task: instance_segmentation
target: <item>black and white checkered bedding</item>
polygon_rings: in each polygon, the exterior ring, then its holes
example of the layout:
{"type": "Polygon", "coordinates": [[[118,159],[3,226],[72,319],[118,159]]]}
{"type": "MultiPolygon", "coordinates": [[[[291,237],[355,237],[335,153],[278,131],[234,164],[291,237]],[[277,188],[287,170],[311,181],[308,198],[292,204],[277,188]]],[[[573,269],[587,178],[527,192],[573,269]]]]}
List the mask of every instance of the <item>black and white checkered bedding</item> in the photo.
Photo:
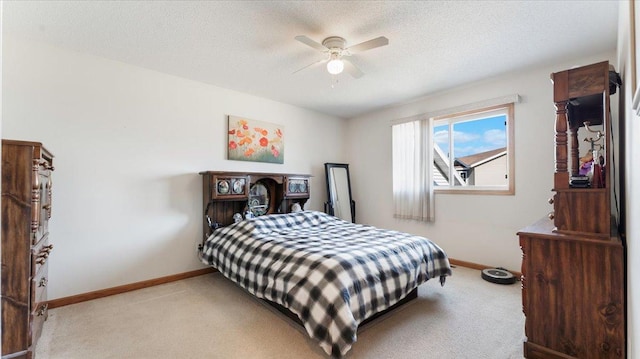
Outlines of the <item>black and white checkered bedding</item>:
{"type": "Polygon", "coordinates": [[[304,211],[283,215],[267,215],[233,224],[215,231],[206,241],[200,257],[203,262],[216,268],[225,276],[256,296],[279,304],[287,308],[301,319],[309,336],[315,339],[326,352],[334,356],[343,356],[356,340],[356,331],[361,321],[395,304],[416,287],[431,278],[439,277],[442,285],[451,271],[448,259],[443,250],[428,239],[405,233],[350,223],[320,212],[304,211]]]}

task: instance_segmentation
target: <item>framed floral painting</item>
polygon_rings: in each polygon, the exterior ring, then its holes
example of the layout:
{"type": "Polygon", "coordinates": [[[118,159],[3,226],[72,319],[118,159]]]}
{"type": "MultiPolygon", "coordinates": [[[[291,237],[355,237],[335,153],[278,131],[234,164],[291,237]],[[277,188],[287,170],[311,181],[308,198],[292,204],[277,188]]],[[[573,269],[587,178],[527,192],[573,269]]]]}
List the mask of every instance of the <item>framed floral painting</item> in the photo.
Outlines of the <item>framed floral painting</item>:
{"type": "Polygon", "coordinates": [[[228,116],[228,160],[234,160],[275,163],[281,164],[284,163],[284,155],[283,126],[275,124],[233,116],[228,116]]]}

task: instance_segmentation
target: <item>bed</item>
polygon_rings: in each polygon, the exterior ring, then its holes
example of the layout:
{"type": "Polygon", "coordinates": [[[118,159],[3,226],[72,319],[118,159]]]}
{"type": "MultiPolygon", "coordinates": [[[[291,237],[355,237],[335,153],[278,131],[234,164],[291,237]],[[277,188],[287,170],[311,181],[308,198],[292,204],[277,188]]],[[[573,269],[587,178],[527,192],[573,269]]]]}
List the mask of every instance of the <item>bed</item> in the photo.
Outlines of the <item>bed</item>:
{"type": "Polygon", "coordinates": [[[215,268],[226,277],[257,297],[278,304],[298,317],[308,335],[317,342],[327,354],[336,357],[344,356],[356,341],[358,326],[364,321],[404,300],[411,293],[416,296],[416,287],[430,279],[437,278],[443,286],[447,276],[452,274],[446,253],[437,245],[428,239],[406,233],[347,222],[321,212],[302,211],[294,213],[269,214],[229,224],[213,230],[204,242],[200,255],[202,262],[215,268]]]}

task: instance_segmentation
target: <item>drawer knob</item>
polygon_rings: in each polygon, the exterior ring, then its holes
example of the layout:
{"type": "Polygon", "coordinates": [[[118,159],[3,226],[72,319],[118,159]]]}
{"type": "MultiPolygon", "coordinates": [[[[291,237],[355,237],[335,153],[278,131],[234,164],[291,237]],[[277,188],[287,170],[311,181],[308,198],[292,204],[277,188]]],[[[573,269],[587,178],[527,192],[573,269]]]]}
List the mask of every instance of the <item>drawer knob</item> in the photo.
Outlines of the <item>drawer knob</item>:
{"type": "Polygon", "coordinates": [[[40,163],[40,167],[41,166],[44,168],[48,170],[54,171],[55,169],[54,167],[47,162],[45,161],[44,161],[40,163]]]}
{"type": "Polygon", "coordinates": [[[556,217],[555,216],[554,212],[550,212],[548,215],[548,217],[551,221],[552,220],[556,217]]]}
{"type": "Polygon", "coordinates": [[[552,197],[548,199],[548,203],[550,204],[554,204],[554,198],[552,197]]]}

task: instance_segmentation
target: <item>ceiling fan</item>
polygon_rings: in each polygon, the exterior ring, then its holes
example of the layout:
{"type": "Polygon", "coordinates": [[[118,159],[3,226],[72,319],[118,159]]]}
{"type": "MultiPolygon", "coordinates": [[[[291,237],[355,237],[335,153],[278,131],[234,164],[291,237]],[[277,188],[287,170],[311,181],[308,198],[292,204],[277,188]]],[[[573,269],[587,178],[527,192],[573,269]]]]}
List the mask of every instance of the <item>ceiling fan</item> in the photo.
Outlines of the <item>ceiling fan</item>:
{"type": "Polygon", "coordinates": [[[347,48],[345,39],[341,37],[335,36],[328,37],[323,40],[321,44],[303,35],[295,36],[295,39],[325,54],[326,58],[315,62],[300,69],[294,72],[295,73],[317,64],[327,62],[327,70],[330,74],[335,75],[339,74],[344,70],[353,77],[358,79],[365,74],[346,58],[354,54],[382,46],[388,45],[389,40],[383,36],[354,45],[347,48]]]}

